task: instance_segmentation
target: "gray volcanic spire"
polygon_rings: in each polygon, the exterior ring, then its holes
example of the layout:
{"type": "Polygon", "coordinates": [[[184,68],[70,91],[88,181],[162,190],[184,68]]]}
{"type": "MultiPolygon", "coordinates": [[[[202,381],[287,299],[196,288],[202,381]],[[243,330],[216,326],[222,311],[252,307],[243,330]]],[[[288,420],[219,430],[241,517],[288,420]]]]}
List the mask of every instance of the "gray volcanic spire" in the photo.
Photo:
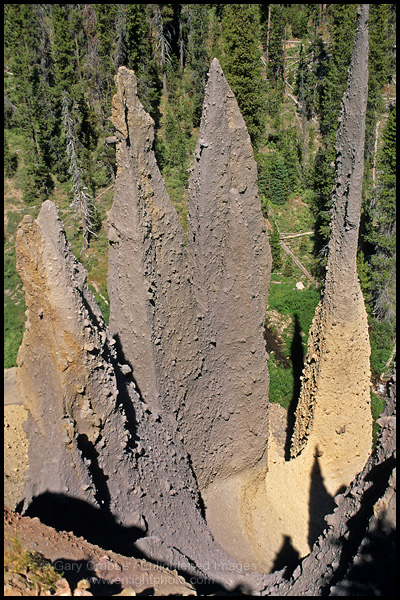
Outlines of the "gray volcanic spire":
{"type": "Polygon", "coordinates": [[[200,326],[199,330],[200,350],[203,363],[201,375],[195,382],[202,391],[189,395],[188,402],[197,402],[199,417],[193,424],[189,437],[192,447],[190,451],[201,486],[206,485],[216,477],[224,478],[247,467],[254,466],[264,455],[268,434],[268,382],[267,357],[263,336],[263,326],[267,303],[271,266],[271,256],[257,188],[257,170],[249,135],[235,98],[225,78],[218,60],[213,59],[206,88],[198,142],[189,183],[189,227],[187,253],[200,326]]]}
{"type": "Polygon", "coordinates": [[[29,443],[29,465],[24,492],[26,508],[33,498],[45,493],[61,493],[88,502],[91,506],[99,507],[110,501],[100,493],[91,461],[98,449],[104,446],[99,465],[105,476],[110,476],[123,453],[121,441],[127,442],[126,419],[117,403],[118,392],[116,376],[114,371],[115,351],[100,311],[86,282],[86,271],[73,255],[69,245],[55,204],[47,200],[42,205],[37,221],[26,215],[17,231],[16,242],[17,269],[24,284],[28,318],[22,344],[19,349],[17,374],[20,391],[29,416],[25,427],[29,443]]]}
{"type": "MultiPolygon", "coordinates": [[[[232,586],[249,578],[249,585],[263,586],[264,577],[253,573],[247,578],[236,563],[214,540],[202,516],[197,488],[182,442],[182,438],[166,411],[153,408],[141,400],[133,383],[124,378],[116,358],[113,341],[86,282],[86,271],[72,253],[54,202],[45,201],[36,221],[26,215],[17,233],[17,267],[24,284],[28,317],[25,334],[18,355],[18,384],[29,417],[25,428],[29,442],[29,468],[25,484],[23,510],[38,511],[39,501],[42,511],[51,513],[59,499],[65,512],[76,510],[77,501],[81,511],[91,508],[98,509],[96,526],[100,529],[109,517],[126,528],[136,528],[136,534],[131,533],[130,552],[136,547],[150,557],[201,579],[211,579],[232,586]],[[141,530],[144,537],[134,541],[141,530]]],[[[110,540],[104,539],[106,549],[110,540]]]]}
{"type": "Polygon", "coordinates": [[[111,121],[117,130],[117,174],[113,204],[108,214],[107,233],[110,242],[109,249],[108,289],[110,300],[110,331],[115,337],[126,362],[130,364],[134,378],[143,399],[154,407],[163,406],[175,414],[184,401],[187,379],[194,377],[199,365],[196,338],[185,256],[184,235],[177,213],[170,200],[153,151],[154,125],[152,118],[147,114],[137,96],[137,84],[134,72],[120,66],[116,79],[117,90],[113,100],[111,121]]]}

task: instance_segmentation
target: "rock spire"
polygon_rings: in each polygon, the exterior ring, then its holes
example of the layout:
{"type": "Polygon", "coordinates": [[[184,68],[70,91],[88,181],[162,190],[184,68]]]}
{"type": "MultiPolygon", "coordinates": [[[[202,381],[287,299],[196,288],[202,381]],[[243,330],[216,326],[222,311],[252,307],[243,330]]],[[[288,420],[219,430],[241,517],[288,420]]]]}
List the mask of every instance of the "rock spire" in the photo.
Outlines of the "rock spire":
{"type": "Polygon", "coordinates": [[[257,187],[257,169],[248,132],[234,95],[226,80],[218,60],[214,58],[210,67],[198,140],[190,178],[188,195],[189,225],[187,253],[199,324],[199,349],[202,360],[201,376],[196,381],[198,389],[188,398],[193,416],[198,413],[197,419],[184,419],[191,443],[191,452],[202,487],[219,477],[226,478],[238,471],[252,467],[265,457],[268,433],[268,390],[269,380],[263,331],[271,272],[271,255],[257,187]]]}
{"type": "Polygon", "coordinates": [[[210,68],[198,143],[188,191],[190,227],[186,252],[183,231],[157,165],[152,145],[154,134],[153,123],[138,99],[136,80],[133,72],[121,66],[116,77],[117,92],[113,100],[112,121],[117,130],[117,176],[113,205],[108,215],[109,259],[108,288],[110,300],[110,329],[125,360],[131,365],[133,377],[145,402],[166,411],[178,421],[199,485],[203,487],[216,477],[227,477],[235,471],[252,466],[262,458],[266,448],[268,383],[267,358],[264,346],[263,331],[271,264],[269,246],[257,191],[257,172],[249,136],[235,99],[216,58],[210,68]]]}
{"type": "Polygon", "coordinates": [[[113,204],[108,214],[107,233],[110,242],[109,247],[108,289],[110,300],[110,330],[124,359],[132,367],[132,375],[145,402],[159,410],[162,406],[174,415],[184,403],[187,378],[193,378],[200,365],[198,356],[191,298],[185,260],[184,233],[177,214],[170,200],[153,151],[154,123],[138,99],[135,72],[120,66],[116,79],[117,90],[113,100],[111,120],[116,129],[117,174],[113,204]]]}
{"type": "Polygon", "coordinates": [[[347,88],[343,99],[339,126],[336,139],[336,167],[328,261],[323,299],[317,308],[310,332],[306,364],[302,377],[302,387],[296,414],[296,419],[291,449],[291,456],[297,456],[306,445],[312,445],[320,461],[322,473],[331,494],[335,493],[340,486],[349,484],[355,475],[363,466],[371,451],[372,435],[372,419],[370,407],[370,375],[369,358],[370,350],[366,312],[356,268],[356,258],[361,206],[363,172],[365,121],[368,84],[368,5],[359,5],[357,29],[349,72],[347,88]]]}
{"type": "MultiPolygon", "coordinates": [[[[25,485],[22,512],[33,516],[37,514],[45,518],[61,504],[62,522],[56,522],[59,527],[71,517],[70,511],[90,515],[90,509],[98,509],[98,520],[115,522],[131,532],[128,547],[129,552],[139,551],[155,560],[199,578],[234,586],[243,579],[240,568],[214,540],[202,516],[197,487],[183,444],[182,435],[173,427],[168,414],[142,401],[132,381],[126,378],[127,365],[120,366],[116,357],[115,346],[86,282],[86,271],[72,254],[54,203],[45,201],[37,219],[25,215],[17,233],[17,267],[24,284],[27,307],[26,331],[18,355],[18,382],[28,416],[26,431],[29,442],[29,468],[25,485]]],[[[264,577],[253,574],[252,583],[260,588],[264,577]]],[[[103,539],[106,549],[111,540],[103,539]]]]}

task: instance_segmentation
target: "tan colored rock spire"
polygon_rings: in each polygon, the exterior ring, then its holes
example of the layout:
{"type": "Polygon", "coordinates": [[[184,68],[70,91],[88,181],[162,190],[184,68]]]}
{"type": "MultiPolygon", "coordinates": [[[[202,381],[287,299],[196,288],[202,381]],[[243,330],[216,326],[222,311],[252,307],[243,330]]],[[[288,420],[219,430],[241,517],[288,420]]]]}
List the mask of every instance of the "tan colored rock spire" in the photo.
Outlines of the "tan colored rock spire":
{"type": "Polygon", "coordinates": [[[340,123],[336,140],[336,150],[337,154],[330,240],[326,279],[323,298],[317,309],[311,328],[305,367],[302,378],[302,387],[297,409],[295,426],[292,440],[291,455],[296,456],[307,446],[313,446],[318,457],[325,483],[331,493],[335,493],[340,486],[347,485],[363,466],[371,450],[372,436],[372,419],[370,407],[370,373],[369,360],[370,350],[367,319],[363,298],[357,275],[356,260],[363,174],[365,119],[368,83],[368,5],[360,5],[353,53],[349,73],[347,89],[343,99],[340,123]]]}

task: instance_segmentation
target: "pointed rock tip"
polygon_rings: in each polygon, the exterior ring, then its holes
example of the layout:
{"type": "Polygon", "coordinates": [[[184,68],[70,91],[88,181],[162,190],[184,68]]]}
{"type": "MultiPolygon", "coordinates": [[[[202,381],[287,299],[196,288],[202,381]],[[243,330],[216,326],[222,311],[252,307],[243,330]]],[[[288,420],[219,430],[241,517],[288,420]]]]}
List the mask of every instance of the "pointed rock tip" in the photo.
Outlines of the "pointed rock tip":
{"type": "Polygon", "coordinates": [[[211,63],[209,72],[209,76],[211,76],[214,72],[221,71],[222,73],[222,69],[219,60],[216,58],[214,58],[211,63]]]}
{"type": "Polygon", "coordinates": [[[45,200],[42,204],[37,218],[39,219],[40,216],[45,214],[49,214],[49,213],[53,216],[57,218],[59,218],[59,210],[57,205],[51,200],[45,200]]]}

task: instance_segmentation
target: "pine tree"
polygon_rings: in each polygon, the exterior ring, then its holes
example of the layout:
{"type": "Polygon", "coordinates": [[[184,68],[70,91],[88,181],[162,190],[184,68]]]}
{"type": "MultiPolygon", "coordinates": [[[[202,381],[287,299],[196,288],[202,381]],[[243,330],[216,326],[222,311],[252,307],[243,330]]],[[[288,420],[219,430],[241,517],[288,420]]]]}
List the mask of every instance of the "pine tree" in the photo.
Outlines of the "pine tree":
{"type": "MultiPolygon", "coordinates": [[[[155,121],[157,127],[160,119],[159,107],[161,94],[161,86],[158,70],[151,43],[151,35],[146,5],[142,4],[130,4],[125,7],[126,15],[126,42],[128,62],[128,67],[136,72],[138,91],[138,95],[145,108],[155,121]]],[[[161,20],[161,12],[157,7],[156,15],[160,15],[161,20]]],[[[149,5],[150,8],[157,5],[149,5]]],[[[162,23],[158,29],[162,28],[162,23]]],[[[163,57],[167,60],[166,56],[163,57]]]]}
{"type": "Polygon", "coordinates": [[[82,252],[86,251],[89,245],[89,239],[90,235],[96,235],[94,231],[95,209],[93,199],[84,181],[84,176],[82,166],[78,154],[78,148],[79,142],[76,130],[76,125],[71,115],[71,106],[72,104],[67,92],[64,89],[62,100],[63,123],[64,127],[66,143],[66,150],[69,166],[69,174],[71,175],[73,200],[71,205],[79,216],[81,220],[83,233],[83,239],[82,252]]]}
{"type": "Polygon", "coordinates": [[[275,168],[272,173],[271,186],[273,204],[282,205],[287,201],[289,190],[289,179],[288,174],[283,157],[279,152],[275,152],[274,157],[275,168]]]}
{"type": "Polygon", "coordinates": [[[371,159],[374,153],[376,124],[381,113],[386,109],[383,100],[383,92],[384,86],[388,84],[390,77],[389,65],[391,40],[389,34],[389,5],[385,4],[371,4],[370,10],[369,29],[370,41],[369,66],[368,99],[366,121],[366,131],[365,150],[366,160],[371,159]]]}
{"type": "Polygon", "coordinates": [[[281,248],[280,241],[280,237],[278,229],[275,220],[273,220],[273,229],[269,237],[271,251],[272,257],[272,271],[277,272],[282,266],[281,248]]]}
{"type": "Polygon", "coordinates": [[[260,41],[259,10],[258,5],[246,4],[226,4],[224,8],[223,23],[223,39],[224,55],[222,59],[222,65],[226,78],[234,93],[248,129],[252,141],[256,146],[265,130],[265,111],[266,107],[265,94],[265,87],[262,75],[259,45],[260,41]]]}
{"type": "Polygon", "coordinates": [[[101,105],[104,115],[109,115],[111,111],[111,103],[114,90],[114,76],[116,72],[114,61],[116,51],[115,34],[115,30],[118,11],[117,5],[113,4],[93,4],[96,17],[96,31],[98,60],[99,66],[98,79],[101,92],[101,105]]]}
{"type": "Polygon", "coordinates": [[[207,50],[206,43],[208,32],[208,15],[206,6],[202,4],[188,5],[189,32],[188,33],[188,59],[187,63],[190,70],[191,78],[190,87],[191,101],[193,105],[193,125],[197,127],[200,122],[207,74],[210,62],[207,50]]]}
{"type": "Polygon", "coordinates": [[[284,53],[283,46],[285,33],[286,13],[286,7],[281,4],[272,4],[268,6],[271,12],[270,19],[270,28],[268,44],[268,73],[273,83],[283,80],[284,70],[284,53]]]}
{"type": "Polygon", "coordinates": [[[52,46],[54,66],[54,75],[56,87],[61,95],[63,89],[71,89],[77,82],[77,75],[78,71],[76,57],[76,51],[71,19],[71,10],[68,5],[56,4],[53,7],[53,42],[52,46]]]}
{"type": "Polygon", "coordinates": [[[378,161],[378,178],[373,194],[369,210],[370,222],[368,228],[369,232],[366,236],[366,240],[374,246],[374,252],[370,259],[372,271],[371,282],[373,305],[373,313],[379,320],[394,321],[396,309],[396,109],[394,108],[390,114],[383,135],[383,142],[378,161]]]}
{"type": "Polygon", "coordinates": [[[5,63],[12,82],[6,91],[9,101],[16,109],[13,115],[13,123],[23,132],[25,139],[24,156],[27,166],[23,195],[24,200],[28,203],[47,198],[53,186],[50,174],[51,159],[50,151],[54,125],[53,109],[49,92],[49,74],[46,70],[46,48],[42,40],[46,37],[43,28],[43,22],[40,18],[40,9],[35,5],[14,4],[5,6],[5,24],[4,28],[5,46],[5,63]]]}
{"type": "Polygon", "coordinates": [[[348,68],[351,57],[355,32],[357,11],[357,5],[351,4],[343,4],[341,5],[330,5],[332,44],[331,55],[320,88],[319,114],[320,124],[320,130],[323,140],[323,145],[316,154],[314,165],[314,184],[315,200],[313,209],[316,218],[315,225],[315,244],[314,253],[322,259],[323,264],[329,233],[329,227],[332,191],[334,178],[335,142],[336,133],[339,123],[339,117],[342,97],[346,87],[348,68]]]}
{"type": "Polygon", "coordinates": [[[329,63],[328,72],[321,90],[320,111],[320,128],[326,144],[329,143],[334,147],[335,143],[335,135],[338,125],[338,119],[340,111],[341,101],[346,86],[348,66],[349,66],[351,57],[355,32],[357,8],[357,4],[331,4],[332,18],[332,35],[333,41],[332,46],[331,57],[329,63]]]}

